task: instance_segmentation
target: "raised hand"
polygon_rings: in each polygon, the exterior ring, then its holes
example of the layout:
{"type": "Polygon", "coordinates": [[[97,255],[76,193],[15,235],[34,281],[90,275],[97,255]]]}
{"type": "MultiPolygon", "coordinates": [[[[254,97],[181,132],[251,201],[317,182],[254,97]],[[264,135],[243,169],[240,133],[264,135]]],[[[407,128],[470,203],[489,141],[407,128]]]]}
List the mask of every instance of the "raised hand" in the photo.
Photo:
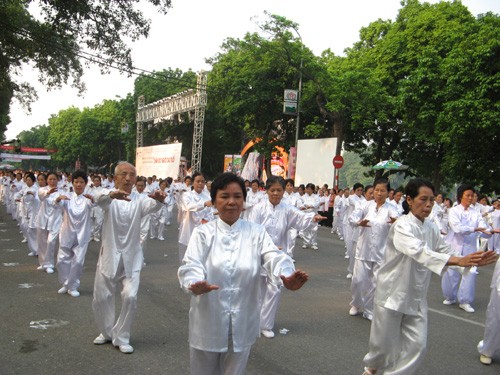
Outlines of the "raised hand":
{"type": "Polygon", "coordinates": [[[121,190],[114,190],[109,194],[110,198],[115,199],[128,201],[132,201],[131,200],[129,197],[130,194],[128,192],[121,190]]]}
{"type": "Polygon", "coordinates": [[[283,284],[287,289],[292,290],[297,290],[301,288],[308,280],[309,276],[304,272],[300,270],[296,270],[293,274],[288,277],[286,277],[282,275],[280,277],[283,282],[283,284]]]}
{"type": "Polygon", "coordinates": [[[188,289],[194,294],[197,295],[208,293],[214,290],[218,290],[220,286],[210,284],[205,280],[191,284],[188,289]]]}

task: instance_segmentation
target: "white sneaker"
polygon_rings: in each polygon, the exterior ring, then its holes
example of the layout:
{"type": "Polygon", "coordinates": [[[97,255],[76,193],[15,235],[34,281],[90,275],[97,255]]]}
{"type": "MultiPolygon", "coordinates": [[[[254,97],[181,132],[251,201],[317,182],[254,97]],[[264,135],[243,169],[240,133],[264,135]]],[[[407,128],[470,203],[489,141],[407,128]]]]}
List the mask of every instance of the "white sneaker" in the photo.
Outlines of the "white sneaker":
{"type": "Polygon", "coordinates": [[[363,314],[363,318],[368,319],[366,320],[372,321],[373,317],[374,316],[370,313],[368,313],[364,312],[363,314]]]}
{"type": "Polygon", "coordinates": [[[119,348],[120,352],[127,354],[130,354],[134,352],[134,348],[130,345],[126,344],[122,345],[119,345],[119,348]]]}
{"type": "Polygon", "coordinates": [[[95,243],[96,242],[100,242],[100,239],[98,238],[94,238],[95,243]]]}
{"type": "Polygon", "coordinates": [[[302,248],[305,249],[307,248],[307,245],[302,245],[302,248]]]}
{"type": "Polygon", "coordinates": [[[451,300],[447,298],[447,300],[446,298],[443,302],[444,305],[451,305],[456,303],[456,300],[451,300]]]}
{"type": "Polygon", "coordinates": [[[79,291],[75,289],[71,290],[68,290],[67,292],[70,296],[75,297],[79,297],[80,295],[79,291]]]}
{"type": "Polygon", "coordinates": [[[106,343],[112,341],[109,339],[105,338],[103,334],[102,333],[92,341],[96,345],[102,345],[106,343]]]}
{"type": "Polygon", "coordinates": [[[50,274],[54,273],[54,269],[52,267],[48,267],[45,269],[46,273],[50,274]]]}
{"type": "Polygon", "coordinates": [[[44,270],[43,267],[44,266],[39,266],[38,265],[37,270],[44,270]]]}
{"type": "Polygon", "coordinates": [[[344,258],[347,259],[349,259],[349,256],[346,252],[344,258]]]}
{"type": "Polygon", "coordinates": [[[352,279],[353,276],[352,273],[348,273],[346,276],[347,279],[352,279]]]}
{"type": "Polygon", "coordinates": [[[157,239],[161,241],[164,241],[165,240],[164,237],[158,237],[157,239]]]}
{"type": "Polygon", "coordinates": [[[60,294],[64,294],[68,292],[68,290],[66,286],[62,286],[58,291],[57,293],[60,294]]]}
{"type": "Polygon", "coordinates": [[[470,304],[459,304],[459,307],[465,311],[469,313],[474,313],[475,311],[470,304]]]}
{"type": "Polygon", "coordinates": [[[275,335],[273,331],[271,330],[261,330],[261,334],[265,337],[271,339],[272,337],[273,339],[275,335]]]}
{"type": "Polygon", "coordinates": [[[318,250],[318,246],[316,245],[312,245],[312,247],[310,247],[314,250],[318,250]]]}
{"type": "Polygon", "coordinates": [[[359,309],[355,306],[352,306],[349,311],[349,315],[352,316],[356,316],[362,313],[361,309],[359,309]]]}
{"type": "Polygon", "coordinates": [[[27,239],[26,238],[22,238],[24,239],[20,242],[22,243],[26,243],[27,241],[27,239]]]}
{"type": "Polygon", "coordinates": [[[32,257],[37,256],[37,253],[32,251],[28,253],[28,256],[32,257]]]}
{"type": "Polygon", "coordinates": [[[479,359],[481,363],[487,365],[491,365],[492,361],[492,358],[488,356],[480,354],[480,359],[479,359]]]}

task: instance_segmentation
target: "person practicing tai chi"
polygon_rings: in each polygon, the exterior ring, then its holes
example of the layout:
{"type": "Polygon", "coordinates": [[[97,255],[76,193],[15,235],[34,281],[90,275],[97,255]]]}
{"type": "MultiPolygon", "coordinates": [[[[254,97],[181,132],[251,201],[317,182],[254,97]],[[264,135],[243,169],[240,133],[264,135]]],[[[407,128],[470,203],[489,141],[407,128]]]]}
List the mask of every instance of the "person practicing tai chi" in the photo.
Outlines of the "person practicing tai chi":
{"type": "Polygon", "coordinates": [[[115,190],[108,190],[95,197],[95,201],[104,211],[104,216],[102,240],[94,284],[94,296],[92,304],[96,324],[100,332],[99,336],[94,340],[94,344],[101,345],[111,341],[122,353],[131,353],[135,350],[130,344],[130,331],[136,312],[137,296],[140,280],[140,273],[143,266],[143,251],[140,243],[141,219],[145,216],[161,208],[166,195],[163,191],[157,190],[150,194],[148,198],[142,199],[137,192],[131,192],[137,178],[136,169],[131,163],[121,162],[116,166],[114,180],[115,190]],[[119,286],[121,290],[122,306],[119,318],[115,321],[115,297],[119,286]]]}

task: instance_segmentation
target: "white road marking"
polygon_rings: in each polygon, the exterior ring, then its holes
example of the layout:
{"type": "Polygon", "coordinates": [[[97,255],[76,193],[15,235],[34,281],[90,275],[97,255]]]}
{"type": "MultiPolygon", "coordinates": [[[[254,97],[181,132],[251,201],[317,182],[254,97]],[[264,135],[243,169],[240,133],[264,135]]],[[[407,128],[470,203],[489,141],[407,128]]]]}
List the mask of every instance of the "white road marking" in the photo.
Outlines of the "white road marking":
{"type": "Polygon", "coordinates": [[[468,319],[457,316],[449,313],[443,312],[442,311],[430,308],[428,308],[429,311],[445,316],[449,317],[465,322],[475,325],[485,328],[485,324],[481,323],[468,319]]]}

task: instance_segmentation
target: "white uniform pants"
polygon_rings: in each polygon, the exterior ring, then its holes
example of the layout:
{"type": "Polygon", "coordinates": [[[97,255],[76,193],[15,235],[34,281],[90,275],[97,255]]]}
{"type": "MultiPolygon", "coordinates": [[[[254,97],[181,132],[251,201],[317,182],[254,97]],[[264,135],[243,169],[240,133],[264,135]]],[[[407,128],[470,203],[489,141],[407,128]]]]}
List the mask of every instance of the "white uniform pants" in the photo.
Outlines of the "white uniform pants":
{"type": "Polygon", "coordinates": [[[287,233],[287,247],[286,251],[289,256],[293,258],[293,252],[298,234],[297,230],[293,228],[290,228],[287,233]]]}
{"type": "Polygon", "coordinates": [[[55,231],[49,231],[45,229],[39,229],[39,233],[41,240],[39,242],[38,255],[39,255],[38,259],[39,263],[43,268],[54,267],[55,259],[56,248],[58,243],[59,230],[55,231]],[[41,246],[44,241],[47,246],[41,246]]]}
{"type": "Polygon", "coordinates": [[[261,293],[262,299],[260,319],[260,330],[272,330],[274,326],[276,316],[279,306],[281,295],[281,288],[268,282],[266,276],[261,276],[261,293]]]}
{"type": "Polygon", "coordinates": [[[37,237],[38,229],[36,228],[32,228],[28,227],[27,235],[27,241],[28,247],[31,253],[38,254],[38,247],[39,245],[37,241],[37,237]]]}
{"type": "Polygon", "coordinates": [[[474,302],[476,278],[477,274],[474,272],[466,272],[462,275],[457,271],[449,267],[442,278],[442,290],[445,298],[451,300],[457,300],[461,304],[471,304],[474,302]]]}
{"type": "Polygon", "coordinates": [[[195,349],[190,346],[190,375],[244,375],[250,351],[250,347],[244,351],[240,352],[229,351],[227,352],[211,352],[195,349]]]}
{"type": "Polygon", "coordinates": [[[489,357],[493,357],[495,352],[500,350],[500,291],[498,286],[491,289],[490,301],[487,308],[486,317],[486,324],[482,347],[478,347],[480,353],[489,357]]]}
{"type": "Polygon", "coordinates": [[[354,266],[353,275],[351,283],[351,291],[352,297],[351,306],[355,306],[357,308],[362,310],[367,314],[373,314],[374,294],[375,293],[376,281],[375,274],[378,268],[380,267],[378,263],[364,260],[356,259],[354,266]]]}
{"type": "Polygon", "coordinates": [[[137,302],[137,296],[140,280],[140,272],[134,272],[131,277],[126,277],[122,259],[114,278],[108,278],[101,272],[99,264],[96,271],[94,286],[94,296],[92,306],[97,327],[104,337],[111,340],[114,346],[129,344],[131,327],[136,314],[137,302]],[[115,322],[115,297],[118,286],[121,290],[121,296],[122,306],[120,314],[115,322]]]}
{"type": "Polygon", "coordinates": [[[101,236],[102,227],[103,221],[103,215],[96,215],[96,216],[92,218],[92,232],[91,236],[92,238],[100,240],[101,236]]]}
{"type": "Polygon", "coordinates": [[[179,243],[179,263],[181,264],[187,249],[187,245],[186,245],[179,243]]]}
{"type": "Polygon", "coordinates": [[[57,265],[59,282],[70,290],[76,290],[80,285],[80,280],[83,270],[86,252],[88,247],[88,243],[81,245],[76,243],[71,247],[66,247],[60,246],[58,253],[57,265]]]}
{"type": "Polygon", "coordinates": [[[302,231],[302,236],[304,245],[309,246],[313,246],[313,245],[317,246],[317,233],[318,229],[316,225],[311,229],[309,229],[302,231]]]}
{"type": "Polygon", "coordinates": [[[427,333],[427,311],[419,311],[418,316],[407,315],[375,304],[373,320],[371,326],[369,345],[369,353],[365,355],[364,362],[367,367],[377,369],[377,375],[407,375],[416,374],[423,359],[426,351],[427,333]]]}

